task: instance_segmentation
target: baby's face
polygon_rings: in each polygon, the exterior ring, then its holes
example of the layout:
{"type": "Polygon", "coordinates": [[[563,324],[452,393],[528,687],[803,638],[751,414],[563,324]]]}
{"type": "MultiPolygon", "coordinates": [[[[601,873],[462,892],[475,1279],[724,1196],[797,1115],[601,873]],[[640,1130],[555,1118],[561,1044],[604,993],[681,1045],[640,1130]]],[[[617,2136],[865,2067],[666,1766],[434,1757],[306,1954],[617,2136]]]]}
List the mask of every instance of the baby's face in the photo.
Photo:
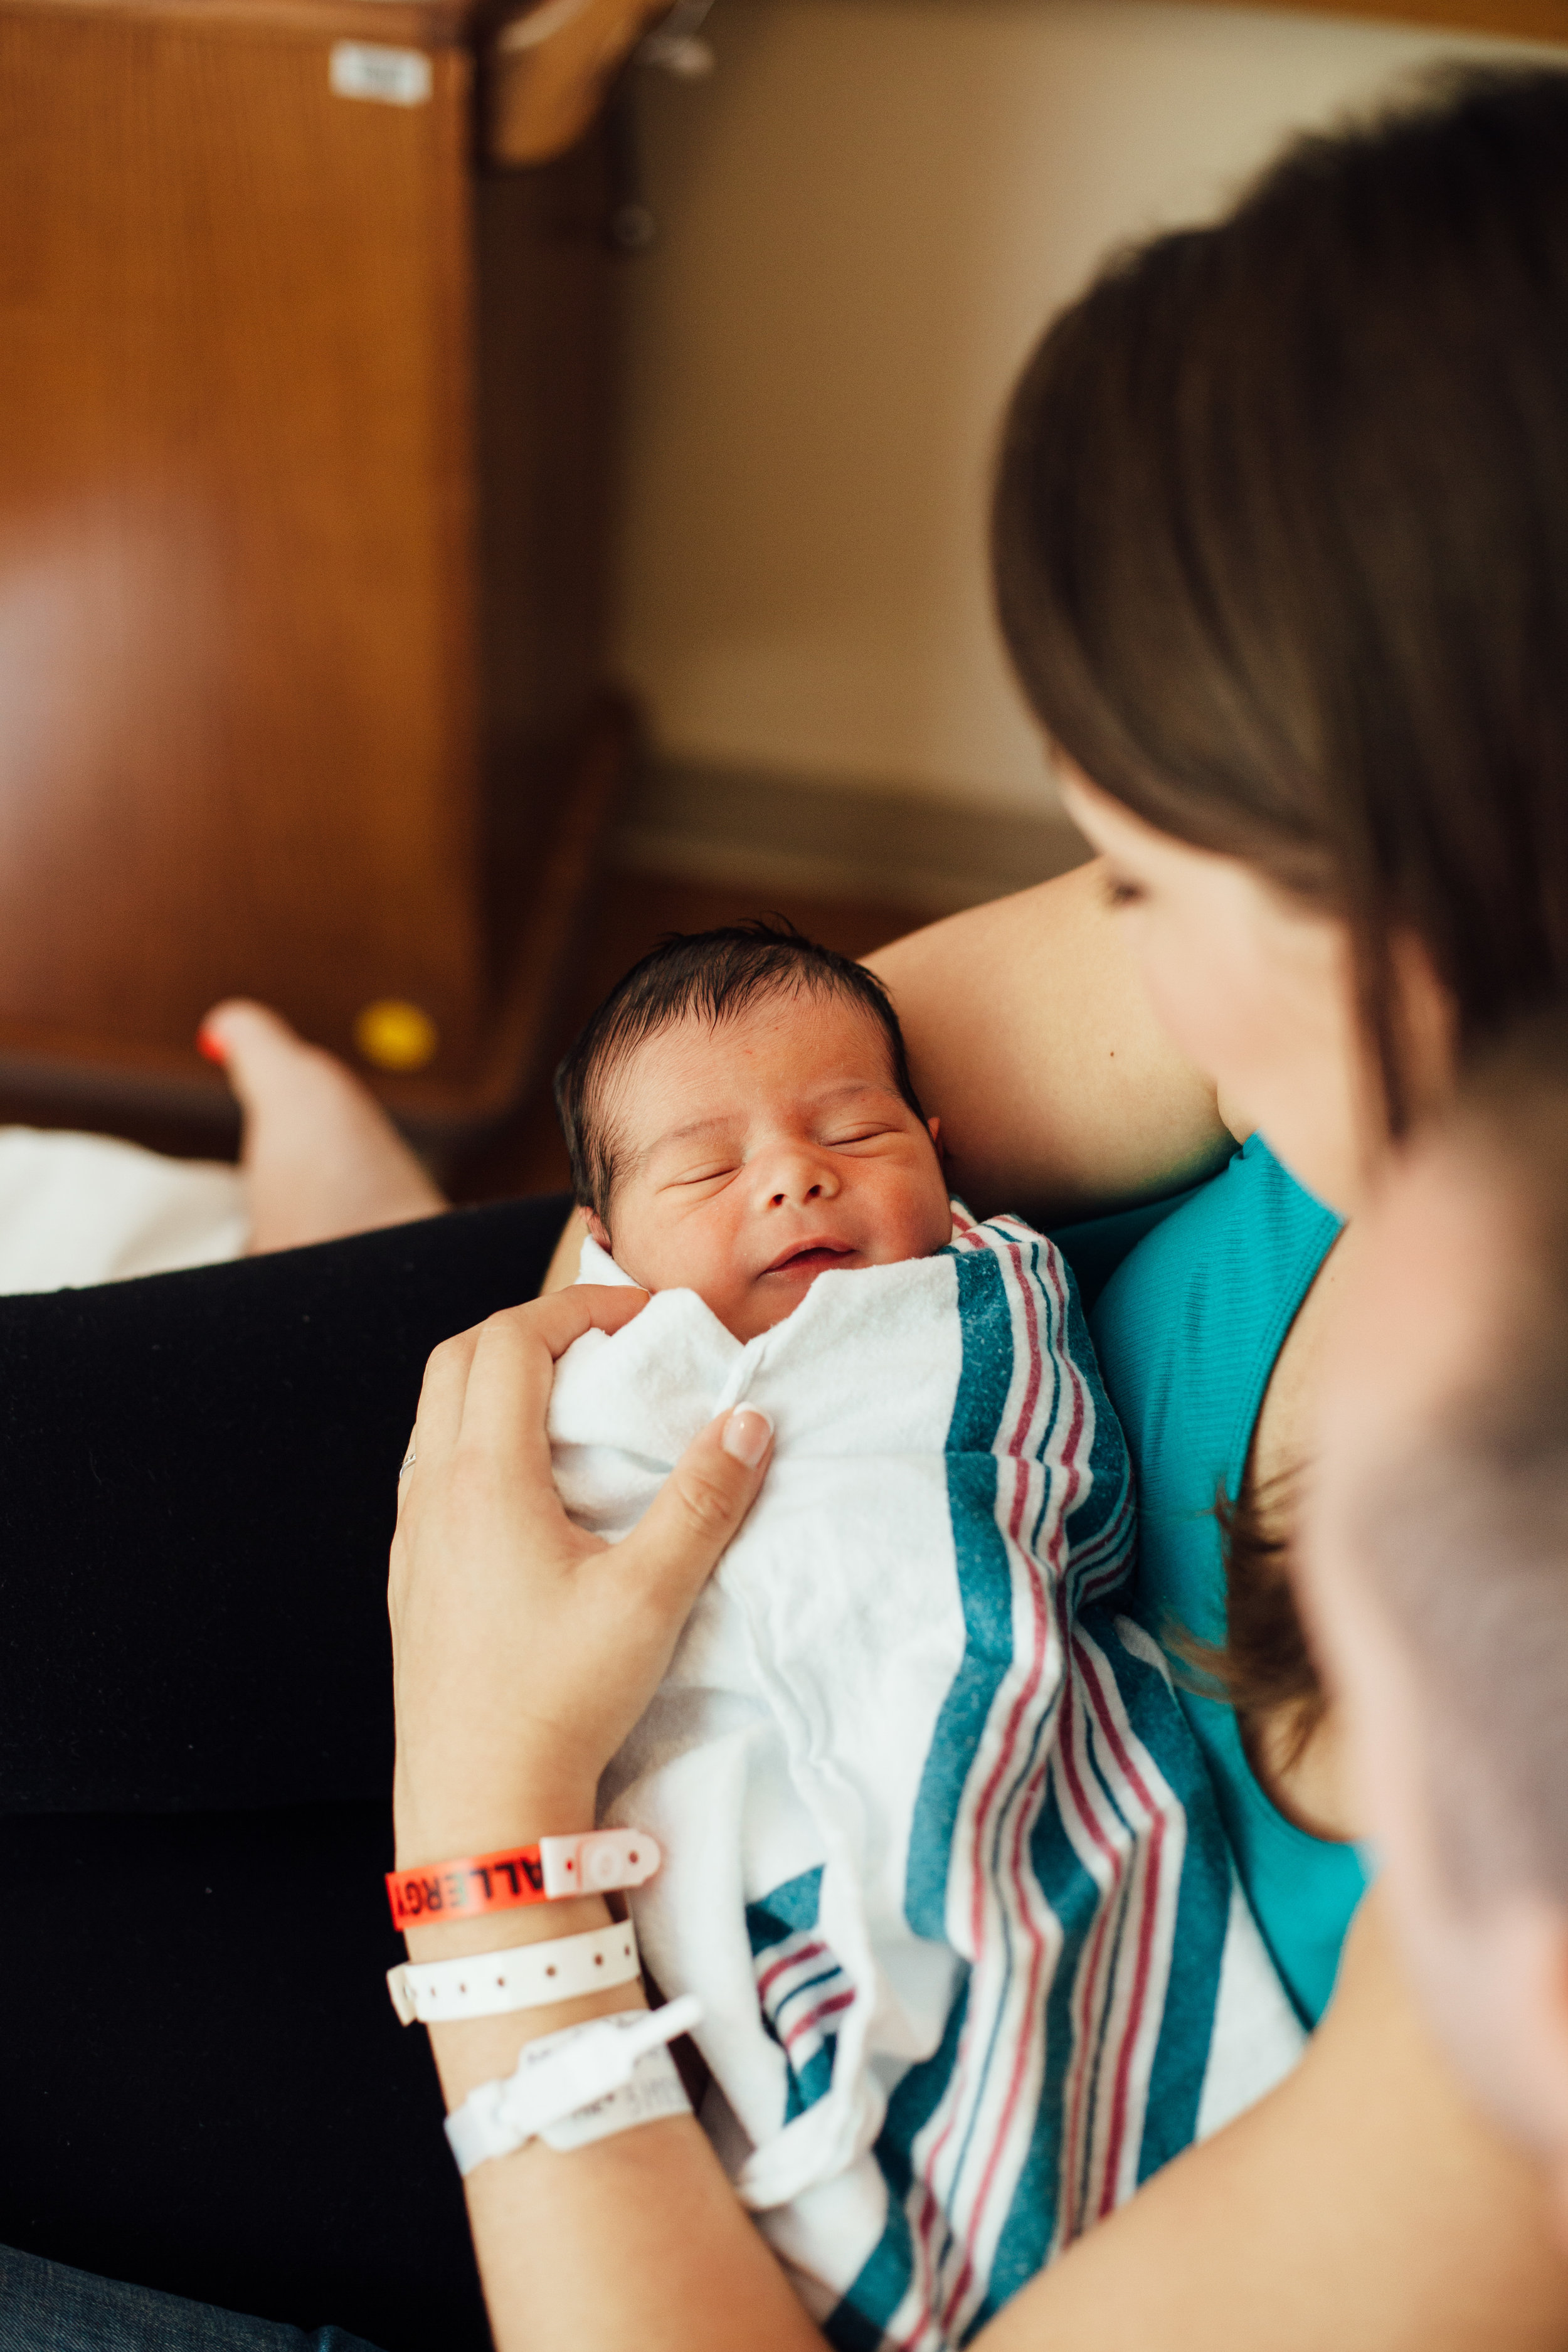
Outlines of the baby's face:
{"type": "Polygon", "coordinates": [[[834,996],[774,996],[714,1031],[694,1016],[639,1045],[613,1080],[606,1105],[618,1141],[610,1234],[590,1215],[590,1228],[629,1276],[646,1289],[693,1288],[735,1337],[744,1341],[782,1320],[797,1306],[819,1273],[924,1257],[949,1243],[952,1223],[934,1138],[895,1090],[884,1034],[873,1016],[834,996]]]}

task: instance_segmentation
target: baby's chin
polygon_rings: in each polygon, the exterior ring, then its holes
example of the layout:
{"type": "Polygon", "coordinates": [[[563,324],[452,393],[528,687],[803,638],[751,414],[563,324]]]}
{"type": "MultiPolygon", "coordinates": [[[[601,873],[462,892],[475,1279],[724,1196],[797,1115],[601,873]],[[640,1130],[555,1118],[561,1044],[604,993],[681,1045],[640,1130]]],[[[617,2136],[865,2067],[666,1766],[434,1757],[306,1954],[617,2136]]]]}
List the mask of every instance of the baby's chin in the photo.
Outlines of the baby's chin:
{"type": "Polygon", "coordinates": [[[633,1279],[653,1295],[664,1290],[692,1290],[730,1334],[743,1343],[787,1319],[802,1301],[816,1277],[815,1273],[790,1277],[786,1283],[777,1276],[747,1283],[734,1289],[692,1281],[668,1280],[660,1283],[633,1273],[633,1279]]]}
{"type": "Polygon", "coordinates": [[[835,1270],[853,1270],[872,1261],[855,1254],[847,1258],[822,1257],[821,1262],[789,1267],[754,1278],[738,1297],[730,1294],[722,1301],[710,1297],[704,1298],[721,1322],[739,1339],[746,1341],[776,1326],[795,1312],[821,1275],[835,1270]]]}
{"type": "Polygon", "coordinates": [[[788,1297],[771,1287],[766,1294],[753,1297],[723,1311],[716,1307],[714,1311],[734,1337],[744,1342],[786,1320],[801,1304],[816,1277],[812,1276],[800,1280],[788,1297]]]}

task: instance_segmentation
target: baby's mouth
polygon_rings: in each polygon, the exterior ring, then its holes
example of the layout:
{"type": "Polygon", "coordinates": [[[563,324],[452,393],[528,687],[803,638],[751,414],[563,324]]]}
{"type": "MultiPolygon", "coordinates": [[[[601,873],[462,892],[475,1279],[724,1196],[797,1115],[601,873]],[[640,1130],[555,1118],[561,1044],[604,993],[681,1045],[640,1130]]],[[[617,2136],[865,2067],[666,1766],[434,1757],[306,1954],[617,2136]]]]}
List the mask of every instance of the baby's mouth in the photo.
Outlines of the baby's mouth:
{"type": "Polygon", "coordinates": [[[785,1254],[763,1271],[768,1275],[785,1273],[818,1273],[857,1255],[852,1245],[827,1242],[814,1242],[785,1254]]]}

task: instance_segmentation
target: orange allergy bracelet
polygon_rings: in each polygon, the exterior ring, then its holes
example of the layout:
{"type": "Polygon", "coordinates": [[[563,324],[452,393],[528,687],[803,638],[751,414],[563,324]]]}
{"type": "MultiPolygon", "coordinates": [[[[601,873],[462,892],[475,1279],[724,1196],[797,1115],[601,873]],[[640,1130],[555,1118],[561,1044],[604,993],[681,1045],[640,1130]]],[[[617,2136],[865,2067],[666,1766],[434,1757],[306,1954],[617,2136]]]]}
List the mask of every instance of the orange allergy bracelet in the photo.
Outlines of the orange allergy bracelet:
{"type": "Polygon", "coordinates": [[[386,1874],[385,1884],[395,1926],[400,1932],[416,1925],[468,1918],[580,1895],[611,1892],[641,1885],[657,1872],[663,1856],[656,1841],[645,1832],[622,1828],[542,1839],[532,1844],[386,1874]]]}

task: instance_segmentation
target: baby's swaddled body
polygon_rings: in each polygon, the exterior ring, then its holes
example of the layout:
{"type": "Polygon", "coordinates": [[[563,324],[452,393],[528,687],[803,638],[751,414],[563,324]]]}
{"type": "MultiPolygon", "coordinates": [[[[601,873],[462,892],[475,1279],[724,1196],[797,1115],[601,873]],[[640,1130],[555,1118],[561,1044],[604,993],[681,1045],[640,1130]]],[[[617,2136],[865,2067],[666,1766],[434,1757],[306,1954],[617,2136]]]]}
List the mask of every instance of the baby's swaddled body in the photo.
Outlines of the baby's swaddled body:
{"type": "MultiPolygon", "coordinates": [[[[1011,1218],[975,1225],[955,1203],[952,1244],[932,1255],[819,1275],[789,1316],[742,1344],[691,1290],[663,1289],[624,1330],[582,1338],[560,1363],[550,1420],[557,1478],[574,1517],[613,1538],[635,1524],[679,1454],[716,1412],[744,1400],[773,1418],[776,1449],[761,1496],[692,1616],[662,1689],[605,1778],[603,1818],[648,1828],[664,1844],[664,1869],[631,1899],[646,1962],[666,1996],[694,1992],[706,2014],[697,2038],[714,2078],[702,2121],[835,2344],[956,2345],[1059,2249],[1181,2147],[1260,2095],[1293,2062],[1300,2034],[1238,1891],[1202,1763],[1154,1643],[1118,1610],[1134,1538],[1129,1465],[1064,1262],[1047,1242],[1011,1218]]],[[[590,1242],[582,1279],[626,1280],[590,1242]]]]}

